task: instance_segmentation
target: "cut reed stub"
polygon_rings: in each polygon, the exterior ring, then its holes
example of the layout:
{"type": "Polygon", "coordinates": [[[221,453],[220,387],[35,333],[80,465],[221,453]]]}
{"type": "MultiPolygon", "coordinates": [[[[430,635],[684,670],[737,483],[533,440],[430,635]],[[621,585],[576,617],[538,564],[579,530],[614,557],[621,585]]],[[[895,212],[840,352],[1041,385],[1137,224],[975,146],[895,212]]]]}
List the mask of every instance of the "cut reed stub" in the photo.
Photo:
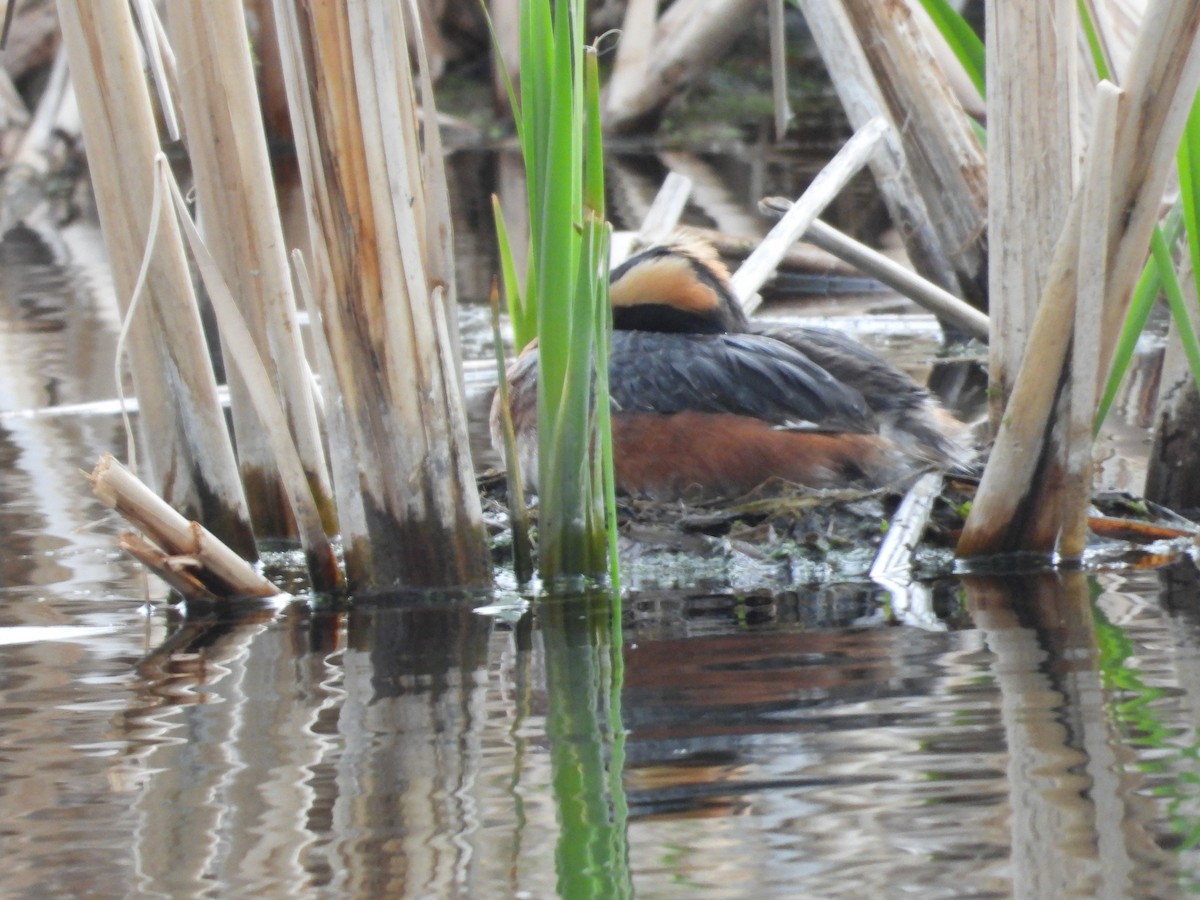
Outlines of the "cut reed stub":
{"type": "Polygon", "coordinates": [[[89,478],[94,494],[107,506],[117,511],[146,536],[123,534],[119,545],[153,570],[171,586],[189,599],[226,600],[249,597],[274,597],[283,593],[251,565],[198,523],[188,520],[155,494],[136,476],[109,454],[103,454],[89,478]]]}

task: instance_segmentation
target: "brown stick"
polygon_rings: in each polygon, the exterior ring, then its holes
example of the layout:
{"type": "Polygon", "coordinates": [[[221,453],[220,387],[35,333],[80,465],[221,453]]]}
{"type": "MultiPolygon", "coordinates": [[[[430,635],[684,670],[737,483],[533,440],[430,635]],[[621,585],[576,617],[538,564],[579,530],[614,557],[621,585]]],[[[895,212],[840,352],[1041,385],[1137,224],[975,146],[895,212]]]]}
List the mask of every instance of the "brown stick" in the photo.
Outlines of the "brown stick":
{"type": "MultiPolygon", "coordinates": [[[[187,519],[162,500],[144,483],[108,454],[104,454],[89,477],[94,493],[107,506],[116,510],[157,544],[168,557],[185,557],[195,560],[194,580],[214,595],[224,598],[243,596],[268,597],[280,594],[280,590],[258,573],[255,568],[199,524],[187,519]]],[[[147,550],[145,545],[135,542],[139,552],[147,550]]]]}

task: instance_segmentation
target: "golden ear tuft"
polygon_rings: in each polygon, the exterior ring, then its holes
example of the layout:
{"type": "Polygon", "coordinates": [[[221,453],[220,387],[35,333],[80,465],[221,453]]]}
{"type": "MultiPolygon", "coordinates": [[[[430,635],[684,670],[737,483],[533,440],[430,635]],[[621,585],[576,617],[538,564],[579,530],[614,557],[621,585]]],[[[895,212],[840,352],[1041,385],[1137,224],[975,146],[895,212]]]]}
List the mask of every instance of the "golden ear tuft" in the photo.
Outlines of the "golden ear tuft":
{"type": "Polygon", "coordinates": [[[610,299],[614,308],[629,307],[647,304],[659,304],[690,312],[702,314],[710,313],[720,308],[720,298],[715,289],[700,279],[695,268],[697,264],[706,266],[689,253],[679,252],[673,247],[669,253],[646,256],[622,274],[610,287],[610,299]]]}

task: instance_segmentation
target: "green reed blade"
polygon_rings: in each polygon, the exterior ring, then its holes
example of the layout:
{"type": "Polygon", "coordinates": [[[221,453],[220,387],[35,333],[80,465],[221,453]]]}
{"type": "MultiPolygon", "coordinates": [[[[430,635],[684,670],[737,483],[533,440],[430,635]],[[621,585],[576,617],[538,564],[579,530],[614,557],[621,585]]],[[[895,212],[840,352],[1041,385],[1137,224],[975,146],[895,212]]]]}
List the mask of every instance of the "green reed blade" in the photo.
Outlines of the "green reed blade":
{"type": "Polygon", "coordinates": [[[1077,0],[1077,6],[1079,18],[1096,70],[1099,79],[1112,80],[1111,66],[1096,26],[1092,8],[1092,0],[1077,0]]]}
{"type": "Polygon", "coordinates": [[[517,273],[510,239],[498,196],[492,195],[492,202],[501,274],[501,282],[512,329],[514,346],[519,350],[525,347],[537,334],[537,327],[535,311],[529,309],[526,303],[517,273]]]}
{"type": "Polygon", "coordinates": [[[619,713],[622,672],[616,668],[621,651],[619,629],[613,630],[610,612],[618,602],[611,590],[598,590],[560,601],[543,603],[537,610],[545,648],[546,681],[556,687],[547,694],[546,733],[549,738],[553,789],[560,827],[556,850],[557,886],[559,897],[629,897],[633,895],[628,856],[628,812],[621,775],[624,727],[614,711],[619,713]]]}
{"type": "Polygon", "coordinates": [[[1176,328],[1176,332],[1181,342],[1194,377],[1200,386],[1200,347],[1187,310],[1182,288],[1176,273],[1170,247],[1166,241],[1160,229],[1156,229],[1152,237],[1151,245],[1153,254],[1163,279],[1163,290],[1168,302],[1176,328]]]}
{"type": "Polygon", "coordinates": [[[1170,251],[1177,241],[1182,229],[1186,228],[1193,278],[1200,277],[1200,136],[1200,97],[1194,103],[1179,147],[1177,167],[1180,181],[1180,202],[1173,207],[1164,226],[1156,228],[1151,240],[1151,256],[1136,287],[1115,352],[1111,368],[1092,429],[1098,432],[1109,411],[1131,362],[1137,342],[1160,291],[1164,291],[1193,376],[1200,386],[1200,351],[1176,274],[1170,251]]]}
{"type": "Polygon", "coordinates": [[[986,66],[986,56],[984,43],[963,16],[945,0],[921,0],[922,5],[939,30],[981,96],[986,96],[985,80],[986,66]]]}
{"type": "Polygon", "coordinates": [[[603,160],[599,124],[599,91],[594,62],[585,64],[583,0],[525,0],[521,7],[521,52],[519,136],[526,168],[530,226],[530,266],[523,292],[515,284],[512,248],[502,217],[496,214],[501,263],[518,347],[538,335],[539,565],[548,583],[560,576],[605,574],[609,560],[606,526],[616,501],[611,500],[611,455],[606,391],[607,337],[596,333],[597,326],[608,321],[596,311],[607,308],[607,228],[603,227],[603,160]]]}
{"type": "Polygon", "coordinates": [[[1138,339],[1144,328],[1163,284],[1157,263],[1151,258],[1144,269],[1134,290],[1129,309],[1116,345],[1109,373],[1093,423],[1093,435],[1098,433],[1109,412],[1133,357],[1138,339]]]}

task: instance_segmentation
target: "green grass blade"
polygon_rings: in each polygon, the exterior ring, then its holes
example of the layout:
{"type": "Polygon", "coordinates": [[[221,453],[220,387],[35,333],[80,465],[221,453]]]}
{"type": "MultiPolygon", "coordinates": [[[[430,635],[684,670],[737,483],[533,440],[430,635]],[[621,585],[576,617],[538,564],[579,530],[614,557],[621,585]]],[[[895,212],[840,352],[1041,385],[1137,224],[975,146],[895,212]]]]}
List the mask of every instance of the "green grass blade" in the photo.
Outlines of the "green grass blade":
{"type": "Polygon", "coordinates": [[[1160,229],[1156,229],[1152,238],[1152,251],[1163,279],[1163,289],[1169,305],[1176,328],[1176,332],[1181,342],[1194,377],[1200,386],[1200,344],[1193,329],[1181,286],[1175,271],[1170,248],[1160,229]]]}
{"type": "Polygon", "coordinates": [[[1164,227],[1156,229],[1151,242],[1151,256],[1134,292],[1130,308],[1115,350],[1113,363],[1094,423],[1094,430],[1098,432],[1109,411],[1132,359],[1138,337],[1144,328],[1159,292],[1164,290],[1194,377],[1200,386],[1200,354],[1169,250],[1177,241],[1182,229],[1186,228],[1193,278],[1200,272],[1200,122],[1200,98],[1196,98],[1176,157],[1181,196],[1180,201],[1172,210],[1164,227]]]}
{"type": "Polygon", "coordinates": [[[1077,0],[1077,7],[1079,17],[1098,77],[1105,80],[1112,80],[1111,65],[1104,48],[1092,13],[1091,0],[1077,0]]]}
{"type": "Polygon", "coordinates": [[[963,16],[945,0],[921,0],[922,5],[941,33],[952,51],[981,96],[986,96],[986,56],[984,43],[963,16]]]}
{"type": "Polygon", "coordinates": [[[1180,184],[1180,198],[1183,210],[1184,224],[1187,235],[1192,270],[1194,275],[1200,275],[1200,196],[1196,195],[1200,187],[1200,95],[1194,100],[1177,155],[1177,167],[1180,184]]]}
{"type": "Polygon", "coordinates": [[[513,254],[506,224],[498,197],[493,194],[492,201],[502,285],[513,333],[514,346],[519,350],[525,347],[537,334],[536,316],[527,308],[517,273],[513,254]]]}
{"type": "Polygon", "coordinates": [[[1111,408],[1121,384],[1132,360],[1138,338],[1144,329],[1150,313],[1161,290],[1163,282],[1156,262],[1152,258],[1144,269],[1134,290],[1129,309],[1115,348],[1109,375],[1093,422],[1093,434],[1098,433],[1111,408]]]}
{"type": "Polygon", "coordinates": [[[530,268],[523,292],[515,287],[512,250],[502,217],[496,215],[501,261],[518,346],[526,343],[536,325],[538,347],[539,564],[548,584],[559,576],[605,574],[609,557],[606,525],[613,510],[606,382],[608,337],[597,326],[607,326],[607,230],[603,222],[603,160],[598,107],[599,83],[594,60],[586,62],[583,42],[585,18],[583,0],[523,0],[521,14],[520,140],[527,174],[530,221],[530,268]]]}
{"type": "Polygon", "coordinates": [[[612,318],[608,289],[609,251],[612,229],[605,220],[605,191],[598,63],[596,49],[588,48],[585,54],[585,94],[587,131],[584,150],[585,167],[584,186],[585,222],[592,223],[594,246],[590,259],[595,273],[593,307],[596,360],[596,397],[598,454],[594,482],[603,492],[603,521],[606,525],[609,576],[614,592],[620,588],[617,543],[617,521],[607,359],[611,342],[612,318]]]}

